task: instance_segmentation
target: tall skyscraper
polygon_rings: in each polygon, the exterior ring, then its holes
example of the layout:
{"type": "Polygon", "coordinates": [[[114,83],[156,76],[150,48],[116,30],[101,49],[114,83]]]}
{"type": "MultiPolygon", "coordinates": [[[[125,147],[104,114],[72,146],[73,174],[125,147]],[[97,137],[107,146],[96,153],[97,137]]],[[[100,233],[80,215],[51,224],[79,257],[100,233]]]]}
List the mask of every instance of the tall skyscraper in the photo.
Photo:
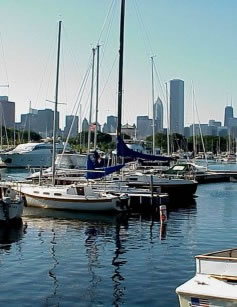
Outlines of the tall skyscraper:
{"type": "Polygon", "coordinates": [[[184,80],[175,79],[170,81],[170,132],[173,133],[178,133],[183,135],[184,133],[184,80]]]}
{"type": "Polygon", "coordinates": [[[155,117],[155,132],[163,132],[163,105],[162,100],[158,97],[156,102],[155,103],[154,107],[155,117]]]}
{"type": "Polygon", "coordinates": [[[115,133],[117,128],[117,118],[116,116],[110,115],[111,116],[107,116],[107,127],[108,133],[115,133]]]}
{"type": "Polygon", "coordinates": [[[151,118],[150,120],[148,116],[137,116],[137,138],[140,139],[144,139],[148,136],[152,135],[152,120],[151,118]]]}
{"type": "Polygon", "coordinates": [[[0,124],[5,127],[8,128],[13,128],[15,123],[15,102],[12,102],[8,100],[8,96],[0,96],[0,124]]]}
{"type": "Polygon", "coordinates": [[[65,118],[66,124],[64,130],[64,136],[67,137],[70,130],[71,130],[70,135],[70,137],[76,137],[78,133],[78,124],[79,120],[78,116],[68,115],[65,118]]]}
{"type": "Polygon", "coordinates": [[[229,127],[229,120],[234,117],[233,114],[233,107],[231,106],[226,106],[225,109],[224,121],[224,125],[225,127],[229,127]]]}

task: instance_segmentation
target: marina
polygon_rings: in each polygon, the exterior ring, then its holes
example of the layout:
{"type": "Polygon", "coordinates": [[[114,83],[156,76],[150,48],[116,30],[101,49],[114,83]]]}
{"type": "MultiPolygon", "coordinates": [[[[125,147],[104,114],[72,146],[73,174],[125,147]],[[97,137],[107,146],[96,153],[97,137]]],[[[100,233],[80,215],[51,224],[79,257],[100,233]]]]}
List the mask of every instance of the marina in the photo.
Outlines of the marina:
{"type": "Polygon", "coordinates": [[[236,224],[237,162],[237,119],[234,115],[235,91],[235,44],[231,38],[235,34],[232,15],[236,4],[231,0],[231,4],[217,3],[214,9],[211,3],[178,3],[170,1],[146,3],[142,1],[108,0],[99,3],[76,2],[71,5],[44,1],[32,6],[24,0],[20,5],[3,4],[2,31],[6,36],[7,50],[5,54],[1,37],[0,73],[1,77],[0,116],[0,306],[51,306],[93,306],[228,307],[237,306],[237,263],[236,224]],[[57,9],[59,17],[55,34],[51,33],[50,26],[57,9]],[[223,56],[225,46],[229,46],[228,56],[223,56]],[[7,61],[11,65],[8,82],[7,61]],[[13,16],[11,27],[7,16],[13,16]],[[11,80],[11,97],[9,89],[11,80]]]}
{"type": "Polygon", "coordinates": [[[172,207],[168,208],[168,220],[166,225],[161,226],[158,215],[122,214],[101,214],[46,210],[35,208],[25,207],[22,219],[22,224],[11,228],[0,228],[1,268],[1,276],[2,286],[0,290],[2,304],[10,306],[17,304],[22,306],[61,305],[66,306],[77,304],[84,306],[109,305],[148,306],[178,306],[178,298],[174,289],[195,275],[195,256],[217,250],[222,250],[236,246],[235,236],[237,229],[235,217],[237,213],[236,200],[237,185],[233,181],[223,183],[212,183],[198,186],[195,198],[187,201],[180,200],[172,207]],[[9,295],[11,291],[15,292],[14,296],[9,295]],[[44,281],[40,286],[38,280],[44,281]]]}

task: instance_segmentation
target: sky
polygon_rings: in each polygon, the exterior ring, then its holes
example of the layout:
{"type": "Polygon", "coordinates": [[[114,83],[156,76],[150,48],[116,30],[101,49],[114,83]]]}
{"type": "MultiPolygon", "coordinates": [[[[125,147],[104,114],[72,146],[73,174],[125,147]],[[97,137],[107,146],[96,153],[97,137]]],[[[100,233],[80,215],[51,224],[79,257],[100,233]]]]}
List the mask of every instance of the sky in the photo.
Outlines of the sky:
{"type": "MultiPolygon", "coordinates": [[[[99,87],[99,122],[103,124],[109,114],[117,115],[118,61],[119,40],[120,0],[0,0],[1,13],[0,28],[0,96],[8,95],[10,100],[16,103],[16,121],[20,121],[20,114],[29,112],[29,106],[37,109],[54,108],[55,91],[58,21],[62,19],[62,39],[61,46],[59,96],[60,126],[64,129],[64,116],[76,113],[81,118],[88,117],[91,91],[91,78],[92,48],[100,44],[99,87]],[[82,85],[85,78],[87,81],[82,95],[82,85]],[[2,86],[9,84],[9,88],[2,86]]],[[[136,124],[136,115],[151,115],[152,103],[151,56],[154,56],[154,95],[162,99],[166,111],[165,83],[172,79],[182,79],[185,83],[185,125],[193,124],[192,101],[195,100],[200,123],[208,123],[209,118],[223,122],[225,106],[231,104],[237,108],[236,82],[237,78],[237,42],[236,38],[237,20],[237,0],[232,0],[126,0],[123,85],[123,123],[136,124]],[[194,100],[191,96],[194,91],[194,100]]],[[[92,122],[95,118],[95,88],[93,95],[92,122]]]]}

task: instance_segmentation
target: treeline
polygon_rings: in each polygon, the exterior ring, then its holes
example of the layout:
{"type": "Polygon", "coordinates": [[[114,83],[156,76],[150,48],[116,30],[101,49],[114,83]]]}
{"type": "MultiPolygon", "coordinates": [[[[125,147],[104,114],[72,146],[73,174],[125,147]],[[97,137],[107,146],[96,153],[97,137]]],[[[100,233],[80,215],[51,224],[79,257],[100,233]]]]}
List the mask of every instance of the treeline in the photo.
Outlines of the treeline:
{"type": "MultiPolygon", "coordinates": [[[[210,151],[216,154],[216,153],[230,151],[228,149],[235,150],[236,146],[236,142],[235,138],[224,137],[214,136],[203,136],[203,141],[201,136],[195,136],[195,152],[206,152],[210,151]]],[[[187,138],[179,134],[172,134],[169,139],[170,149],[171,152],[175,152],[181,150],[193,152],[194,150],[194,140],[192,136],[187,138]]],[[[164,152],[168,151],[167,150],[167,135],[159,133],[155,135],[155,146],[159,148],[164,152]]],[[[150,136],[145,140],[151,144],[154,137],[150,136]]]]}

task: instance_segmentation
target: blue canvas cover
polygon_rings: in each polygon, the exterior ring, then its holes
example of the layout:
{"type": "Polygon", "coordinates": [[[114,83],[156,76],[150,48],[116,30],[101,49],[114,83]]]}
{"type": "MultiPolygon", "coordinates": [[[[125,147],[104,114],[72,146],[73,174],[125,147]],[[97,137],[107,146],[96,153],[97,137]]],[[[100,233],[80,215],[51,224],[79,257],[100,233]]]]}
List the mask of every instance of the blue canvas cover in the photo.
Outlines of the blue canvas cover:
{"type": "Polygon", "coordinates": [[[121,157],[128,157],[136,159],[140,159],[152,161],[169,161],[174,159],[172,158],[159,155],[152,155],[146,154],[139,152],[133,150],[127,147],[127,146],[124,142],[121,137],[118,137],[117,140],[117,155],[121,157]]]}

